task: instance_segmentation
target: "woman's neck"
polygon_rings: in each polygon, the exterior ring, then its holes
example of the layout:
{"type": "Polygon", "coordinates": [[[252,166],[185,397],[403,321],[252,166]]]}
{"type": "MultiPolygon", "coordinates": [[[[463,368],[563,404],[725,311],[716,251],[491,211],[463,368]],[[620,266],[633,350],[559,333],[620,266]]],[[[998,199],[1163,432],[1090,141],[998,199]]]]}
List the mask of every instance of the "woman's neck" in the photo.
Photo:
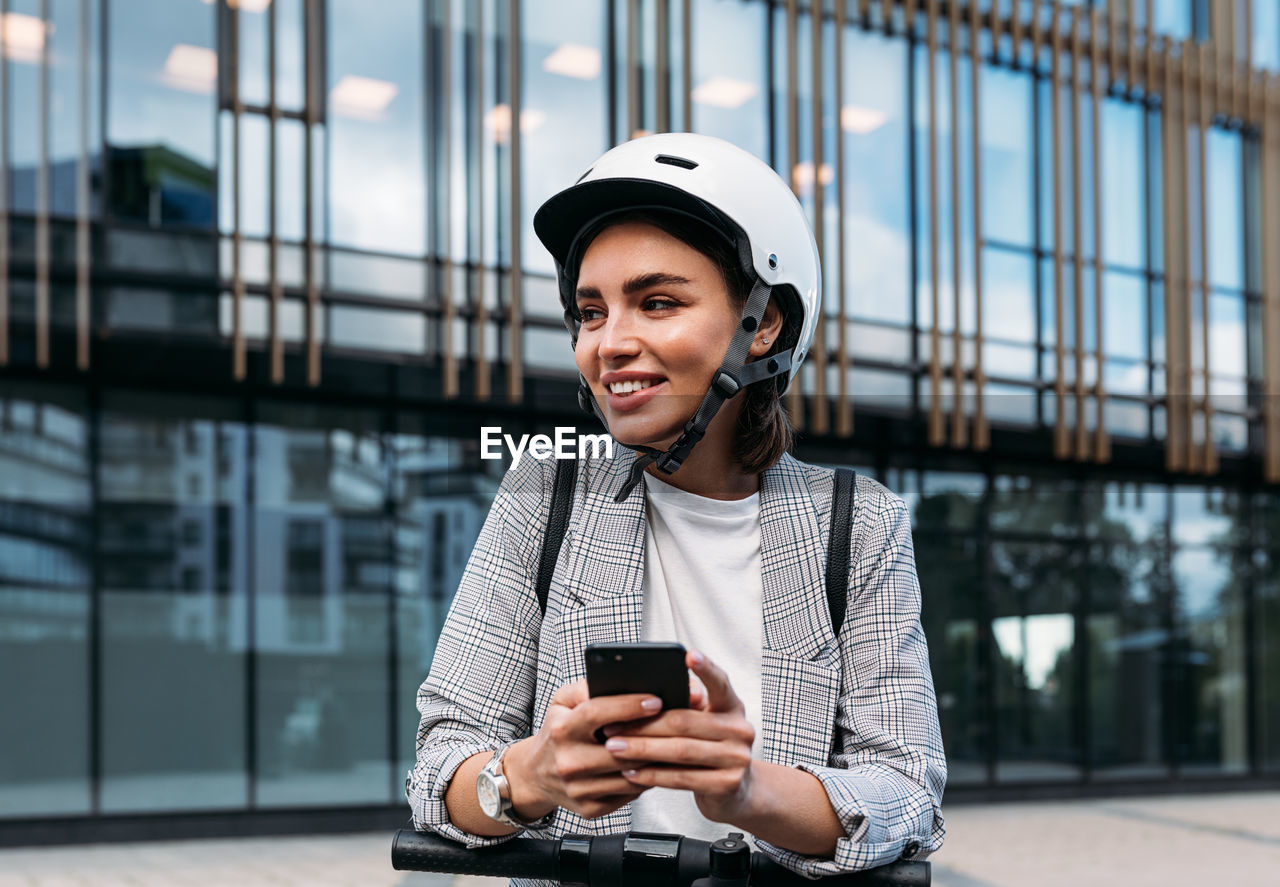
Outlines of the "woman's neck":
{"type": "MultiPolygon", "coordinates": [[[[759,491],[759,474],[745,474],[732,455],[733,436],[737,423],[737,410],[725,408],[727,404],[717,414],[710,424],[704,437],[693,449],[688,458],[674,474],[664,474],[651,465],[645,469],[648,473],[664,482],[687,492],[713,499],[734,500],[745,498],[759,491]]],[[[656,447],[665,450],[673,440],[656,447]]]]}

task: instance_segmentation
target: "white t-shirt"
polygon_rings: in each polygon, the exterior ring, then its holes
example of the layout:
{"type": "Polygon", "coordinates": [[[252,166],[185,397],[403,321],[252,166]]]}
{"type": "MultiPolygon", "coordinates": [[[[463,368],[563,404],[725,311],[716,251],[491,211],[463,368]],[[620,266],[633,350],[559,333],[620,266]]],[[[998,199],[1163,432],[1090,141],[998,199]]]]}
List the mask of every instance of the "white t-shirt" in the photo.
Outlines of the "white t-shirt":
{"type": "MultiPolygon", "coordinates": [[[[763,638],[761,550],[758,492],[740,500],[716,500],[684,491],[645,473],[647,525],[644,574],[642,639],[646,641],[674,641],[701,652],[727,673],[733,690],[743,702],[747,719],[757,731],[752,755],[758,758],[761,746],[761,651],[763,638]]],[[[732,828],[703,818],[690,791],[652,787],[631,804],[633,831],[677,833],[710,841],[724,837],[732,828]]]]}

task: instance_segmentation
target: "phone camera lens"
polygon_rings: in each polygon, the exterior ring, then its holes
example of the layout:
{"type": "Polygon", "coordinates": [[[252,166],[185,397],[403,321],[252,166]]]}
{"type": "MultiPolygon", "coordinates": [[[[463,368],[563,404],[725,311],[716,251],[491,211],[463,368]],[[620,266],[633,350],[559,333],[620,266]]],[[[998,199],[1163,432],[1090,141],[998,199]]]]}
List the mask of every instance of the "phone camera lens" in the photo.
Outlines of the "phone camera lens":
{"type": "Polygon", "coordinates": [[[616,661],[621,661],[623,657],[619,654],[615,654],[614,659],[616,661]]]}

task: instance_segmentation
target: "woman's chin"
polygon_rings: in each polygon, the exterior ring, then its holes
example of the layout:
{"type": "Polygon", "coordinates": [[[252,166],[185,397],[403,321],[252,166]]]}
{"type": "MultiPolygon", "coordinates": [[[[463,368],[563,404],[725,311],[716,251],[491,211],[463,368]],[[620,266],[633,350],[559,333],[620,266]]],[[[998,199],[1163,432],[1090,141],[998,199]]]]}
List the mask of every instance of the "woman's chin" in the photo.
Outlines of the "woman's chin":
{"type": "Polygon", "coordinates": [[[659,450],[665,450],[679,438],[679,428],[673,431],[668,428],[660,429],[641,427],[639,423],[632,423],[614,418],[610,423],[610,434],[620,444],[631,447],[647,447],[659,450]]]}

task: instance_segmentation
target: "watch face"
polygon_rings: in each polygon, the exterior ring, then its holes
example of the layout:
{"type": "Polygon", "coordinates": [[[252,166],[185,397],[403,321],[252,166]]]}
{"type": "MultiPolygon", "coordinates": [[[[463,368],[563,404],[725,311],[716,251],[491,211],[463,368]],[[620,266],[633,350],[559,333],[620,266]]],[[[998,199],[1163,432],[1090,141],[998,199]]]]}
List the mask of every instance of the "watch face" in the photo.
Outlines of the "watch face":
{"type": "Polygon", "coordinates": [[[501,811],[501,800],[495,779],[489,772],[482,770],[477,779],[477,793],[480,806],[483,812],[491,818],[496,818],[501,811]]]}

